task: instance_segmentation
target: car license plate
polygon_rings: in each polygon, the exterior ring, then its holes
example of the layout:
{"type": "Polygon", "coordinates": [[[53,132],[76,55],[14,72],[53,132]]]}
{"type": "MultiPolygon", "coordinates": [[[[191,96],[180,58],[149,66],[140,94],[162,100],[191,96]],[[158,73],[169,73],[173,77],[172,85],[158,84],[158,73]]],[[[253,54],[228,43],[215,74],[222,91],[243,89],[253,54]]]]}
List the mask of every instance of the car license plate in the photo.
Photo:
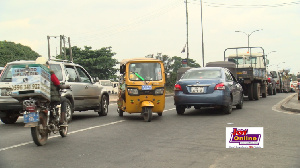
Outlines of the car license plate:
{"type": "Polygon", "coordinates": [[[191,87],[191,93],[204,93],[204,87],[191,87]]]}
{"type": "Polygon", "coordinates": [[[152,90],[152,85],[142,85],[142,90],[152,90]]]}
{"type": "Polygon", "coordinates": [[[23,118],[24,116],[24,123],[37,122],[39,121],[39,113],[37,112],[30,112],[32,113],[24,114],[23,118]]]}

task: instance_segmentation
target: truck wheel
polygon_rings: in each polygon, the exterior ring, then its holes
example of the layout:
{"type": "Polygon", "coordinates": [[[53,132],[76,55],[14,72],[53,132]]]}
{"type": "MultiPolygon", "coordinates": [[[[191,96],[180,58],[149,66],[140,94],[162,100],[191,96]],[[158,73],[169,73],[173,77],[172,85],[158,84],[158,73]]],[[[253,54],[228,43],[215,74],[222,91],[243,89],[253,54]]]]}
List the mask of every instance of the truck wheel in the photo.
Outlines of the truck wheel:
{"type": "Polygon", "coordinates": [[[276,89],[277,88],[273,89],[273,95],[276,95],[276,89]]]}
{"type": "Polygon", "coordinates": [[[268,86],[268,95],[273,95],[273,91],[271,86],[269,84],[268,86]]]}
{"type": "Polygon", "coordinates": [[[248,84],[248,98],[249,100],[253,100],[253,84],[251,83],[252,84],[248,84]]]}
{"type": "Polygon", "coordinates": [[[261,84],[257,83],[254,83],[253,88],[253,97],[255,100],[259,100],[260,96],[260,86],[259,85],[261,84]]]}
{"type": "Polygon", "coordinates": [[[262,98],[266,98],[267,96],[267,86],[268,85],[264,84],[260,87],[263,87],[261,88],[262,98]]]}
{"type": "Polygon", "coordinates": [[[19,116],[14,116],[10,115],[6,117],[1,117],[1,121],[6,124],[13,124],[18,120],[19,116]]]}

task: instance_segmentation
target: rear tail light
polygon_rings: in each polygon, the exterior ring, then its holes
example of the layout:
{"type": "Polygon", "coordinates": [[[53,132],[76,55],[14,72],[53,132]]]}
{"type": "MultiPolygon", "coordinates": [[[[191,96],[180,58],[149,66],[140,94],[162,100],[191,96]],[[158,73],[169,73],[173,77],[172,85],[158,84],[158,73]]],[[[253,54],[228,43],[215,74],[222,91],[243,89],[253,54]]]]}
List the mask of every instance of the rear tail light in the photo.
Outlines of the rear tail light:
{"type": "Polygon", "coordinates": [[[182,91],[182,89],[180,85],[179,84],[175,84],[174,89],[174,91],[182,91]]]}
{"type": "Polygon", "coordinates": [[[272,79],[268,78],[268,82],[271,82],[271,80],[272,79]]]}
{"type": "Polygon", "coordinates": [[[215,90],[225,90],[225,87],[224,83],[220,83],[216,85],[214,89],[215,90]]]}

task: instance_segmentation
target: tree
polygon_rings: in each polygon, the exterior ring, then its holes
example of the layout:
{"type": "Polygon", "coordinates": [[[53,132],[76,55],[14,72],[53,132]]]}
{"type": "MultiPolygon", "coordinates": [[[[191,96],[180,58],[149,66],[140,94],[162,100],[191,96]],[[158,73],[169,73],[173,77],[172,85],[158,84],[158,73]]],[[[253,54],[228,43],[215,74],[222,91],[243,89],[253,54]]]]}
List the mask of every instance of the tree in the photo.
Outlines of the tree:
{"type": "MultiPolygon", "coordinates": [[[[161,53],[158,53],[155,57],[154,54],[150,54],[144,57],[149,58],[155,58],[163,61],[166,75],[167,76],[166,81],[166,85],[168,90],[172,90],[176,82],[177,77],[177,73],[178,69],[182,67],[182,58],[177,56],[173,56],[171,59],[168,55],[161,55],[161,53]]],[[[202,67],[192,59],[188,59],[188,66],[193,68],[202,67]]]]}
{"type": "MultiPolygon", "coordinates": [[[[113,67],[119,62],[117,60],[112,57],[116,54],[111,51],[111,47],[104,47],[100,49],[96,50],[92,50],[92,47],[88,47],[86,46],[82,49],[76,46],[75,46],[73,47],[72,48],[72,52],[73,62],[78,64],[84,67],[89,73],[92,77],[97,77],[100,79],[104,80],[115,79],[117,75],[115,75],[118,70],[118,69],[113,67]]],[[[66,54],[69,58],[70,52],[69,54],[69,49],[66,49],[66,54]]],[[[62,59],[64,59],[64,56],[63,56],[58,55],[57,58],[62,59]]]]}
{"type": "Polygon", "coordinates": [[[34,60],[38,57],[40,56],[37,52],[33,51],[30,47],[22,45],[23,44],[16,44],[13,42],[4,41],[0,41],[0,66],[5,66],[6,64],[6,63],[18,60],[34,60]]]}

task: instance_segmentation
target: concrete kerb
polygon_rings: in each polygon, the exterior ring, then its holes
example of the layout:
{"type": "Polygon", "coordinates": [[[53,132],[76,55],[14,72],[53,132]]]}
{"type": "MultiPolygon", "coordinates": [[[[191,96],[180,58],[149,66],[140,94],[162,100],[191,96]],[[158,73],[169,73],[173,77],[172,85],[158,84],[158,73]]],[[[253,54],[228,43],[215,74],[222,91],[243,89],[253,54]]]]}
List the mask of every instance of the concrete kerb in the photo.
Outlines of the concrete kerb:
{"type": "Polygon", "coordinates": [[[288,105],[288,102],[298,94],[294,94],[289,96],[288,96],[281,105],[280,108],[287,111],[296,112],[300,113],[300,109],[296,108],[294,108],[288,105]]]}

